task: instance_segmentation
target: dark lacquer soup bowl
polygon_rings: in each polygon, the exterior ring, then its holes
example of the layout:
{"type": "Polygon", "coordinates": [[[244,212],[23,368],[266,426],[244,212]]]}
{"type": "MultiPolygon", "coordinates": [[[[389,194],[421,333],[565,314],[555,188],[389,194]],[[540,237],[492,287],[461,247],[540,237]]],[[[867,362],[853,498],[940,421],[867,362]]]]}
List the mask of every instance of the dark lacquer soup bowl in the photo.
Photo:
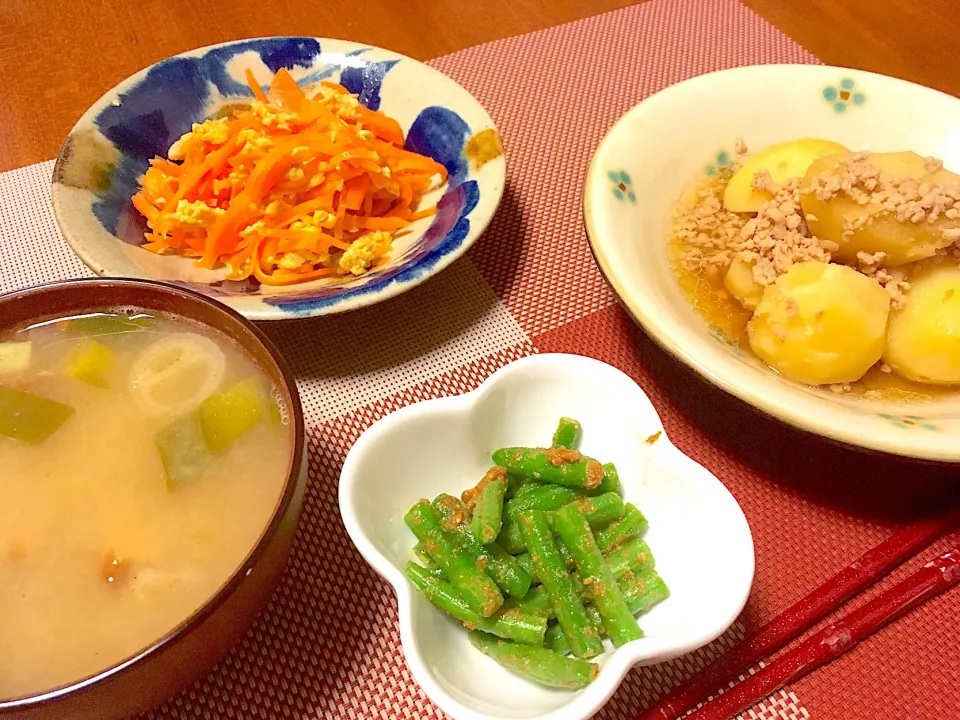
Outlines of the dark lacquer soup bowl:
{"type": "MultiPolygon", "coordinates": [[[[74,720],[110,720],[149,710],[181,688],[204,677],[243,636],[271,596],[283,574],[301,508],[306,480],[303,415],[293,376],[274,345],[260,330],[233,310],[198,293],[161,282],[120,279],[91,279],[54,283],[0,296],[0,343],[26,328],[46,327],[45,321],[127,309],[189,325],[216,337],[254,370],[270,393],[265,393],[261,423],[274,422],[270,432],[282,433],[283,443],[273,456],[277,466],[263,476],[273,478],[270,493],[263,492],[255,526],[248,528],[249,544],[236,550],[237,564],[225,560],[222,583],[211,575],[206,600],[185,606],[184,618],[131,653],[90,674],[55,683],[54,687],[6,698],[0,692],[0,717],[35,720],[70,718],[74,720]]],[[[21,450],[38,439],[33,434],[17,438],[17,429],[10,430],[11,411],[8,403],[5,428],[0,407],[0,436],[0,443],[7,443],[7,459],[37,449],[21,450]]],[[[220,403],[222,427],[234,432],[243,412],[235,405],[220,403]]],[[[0,406],[17,393],[14,382],[0,372],[0,406]]],[[[124,561],[115,559],[106,572],[105,580],[112,583],[122,573],[124,561]]],[[[71,365],[73,378],[90,381],[90,362],[79,372],[71,365]]],[[[162,492],[174,492],[165,455],[162,466],[167,479],[162,492]]],[[[0,473],[0,482],[15,481],[17,469],[0,473]]],[[[7,660],[7,672],[20,670],[16,656],[7,660]]],[[[30,465],[21,463],[21,479],[30,480],[30,465]]],[[[0,622],[0,646],[5,645],[3,634],[8,617],[0,622]]],[[[3,575],[5,548],[0,548],[0,579],[3,575]]],[[[81,626],[90,619],[82,615],[76,619],[81,626]]],[[[84,407],[78,403],[75,417],[79,418],[84,407]]],[[[42,616],[36,618],[41,628],[46,621],[42,616]]],[[[78,392],[95,392],[85,385],[78,392]]],[[[228,544],[222,537],[210,541],[228,544]]],[[[68,432],[65,425],[55,432],[68,432]]],[[[0,366],[4,355],[0,344],[0,366]]]]}

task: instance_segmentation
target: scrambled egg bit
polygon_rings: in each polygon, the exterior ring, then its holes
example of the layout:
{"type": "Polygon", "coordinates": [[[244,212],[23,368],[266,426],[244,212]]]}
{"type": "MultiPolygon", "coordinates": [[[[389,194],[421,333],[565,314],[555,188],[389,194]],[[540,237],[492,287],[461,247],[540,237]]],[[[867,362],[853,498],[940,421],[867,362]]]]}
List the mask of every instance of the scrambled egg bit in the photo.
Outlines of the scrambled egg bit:
{"type": "Polygon", "coordinates": [[[356,96],[341,93],[331,88],[321,86],[320,91],[315,99],[329,106],[339,117],[356,120],[360,115],[359,107],[360,103],[356,96]]]}
{"type": "Polygon", "coordinates": [[[213,225],[219,215],[226,211],[217,207],[211,207],[202,201],[189,201],[181,198],[176,207],[171,220],[178,223],[180,228],[188,232],[192,232],[206,229],[213,225]]]}
{"type": "Polygon", "coordinates": [[[265,127],[283,131],[290,131],[290,123],[297,119],[297,114],[292,112],[282,110],[282,109],[255,99],[250,105],[250,109],[260,120],[265,127]]]}
{"type": "Polygon", "coordinates": [[[343,254],[339,261],[340,270],[359,276],[365,272],[378,260],[386,255],[392,247],[392,238],[390,233],[385,231],[373,231],[365,234],[356,239],[343,254]]]}
{"type": "Polygon", "coordinates": [[[226,118],[208,120],[202,123],[194,123],[191,130],[181,136],[169,149],[168,158],[172,160],[180,160],[184,158],[187,145],[193,142],[205,142],[215,146],[221,146],[226,143],[229,138],[229,129],[226,118]]]}

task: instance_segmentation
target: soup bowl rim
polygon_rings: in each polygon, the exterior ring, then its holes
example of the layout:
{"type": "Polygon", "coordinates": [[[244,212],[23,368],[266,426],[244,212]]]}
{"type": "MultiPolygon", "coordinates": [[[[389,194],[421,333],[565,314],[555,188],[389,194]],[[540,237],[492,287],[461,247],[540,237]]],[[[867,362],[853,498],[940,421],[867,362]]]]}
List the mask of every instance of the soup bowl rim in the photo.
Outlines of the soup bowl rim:
{"type": "MultiPolygon", "coordinates": [[[[277,535],[296,494],[303,465],[305,446],[305,431],[302,408],[293,373],[277,347],[263,331],[234,309],[199,292],[170,283],[151,279],[93,277],[48,282],[0,295],[0,310],[8,304],[46,293],[72,293],[74,288],[87,286],[116,287],[135,289],[145,288],[174,296],[189,309],[201,304],[207,306],[226,320],[226,325],[231,320],[265,349],[285,387],[290,409],[290,421],[293,437],[289,464],[282,492],[267,523],[243,560],[212,594],[187,617],[170,630],[134,654],[93,674],[57,687],[13,698],[0,698],[0,717],[9,712],[22,712],[52,704],[97,685],[154,655],[160,651],[174,646],[213,615],[239,588],[253,567],[262,559],[273,539],[277,535]]],[[[201,324],[223,334],[223,325],[204,322],[185,310],[177,309],[169,314],[201,324]]],[[[88,308],[94,310],[126,305],[138,307],[138,302],[104,304],[88,308]]],[[[263,370],[273,376],[260,362],[254,361],[263,370]]]]}

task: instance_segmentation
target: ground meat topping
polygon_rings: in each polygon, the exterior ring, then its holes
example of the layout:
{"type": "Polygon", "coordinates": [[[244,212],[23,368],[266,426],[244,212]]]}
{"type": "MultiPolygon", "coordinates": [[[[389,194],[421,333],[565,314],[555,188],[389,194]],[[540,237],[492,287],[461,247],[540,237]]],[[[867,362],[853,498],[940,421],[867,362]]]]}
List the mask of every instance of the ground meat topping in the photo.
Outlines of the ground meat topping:
{"type": "MultiPolygon", "coordinates": [[[[883,172],[871,161],[866,153],[855,153],[840,160],[829,170],[812,179],[811,187],[820,201],[827,202],[837,197],[843,196],[862,205],[879,205],[882,210],[894,215],[898,222],[918,224],[922,222],[934,223],[943,215],[954,220],[960,213],[954,211],[960,206],[960,184],[937,185],[911,178],[897,177],[883,172]]],[[[925,158],[924,168],[933,173],[942,169],[942,162],[932,158],[925,158]]],[[[866,214],[845,231],[851,232],[869,219],[870,215],[866,214]]]]}
{"type": "Polygon", "coordinates": [[[905,294],[910,288],[910,284],[906,279],[905,273],[898,268],[886,269],[874,264],[870,265],[862,264],[858,269],[863,274],[876,280],[890,296],[892,309],[899,309],[905,306],[905,294]]]}
{"type": "Polygon", "coordinates": [[[839,248],[833,243],[826,243],[811,235],[799,204],[799,179],[792,180],[783,187],[778,186],[766,171],[756,173],[752,184],[754,188],[772,196],[771,200],[763,204],[755,217],[726,211],[722,205],[722,190],[707,186],[699,190],[692,205],[676,217],[673,234],[686,244],[680,263],[688,271],[724,272],[734,259],[742,259],[751,265],[755,282],[762,286],[771,284],[795,263],[813,260],[829,262],[833,251],[839,248]]]}
{"type": "MultiPolygon", "coordinates": [[[[695,189],[691,204],[675,217],[673,234],[684,242],[686,246],[681,261],[685,269],[692,272],[703,270],[718,272],[727,267],[733,258],[734,249],[745,219],[742,215],[725,210],[722,204],[723,185],[710,183],[695,189]]],[[[732,172],[726,169],[721,172],[721,177],[728,180],[732,172]]]]}
{"type": "Polygon", "coordinates": [[[824,248],[819,239],[810,235],[799,201],[799,179],[792,179],[784,187],[777,186],[766,172],[759,172],[754,179],[754,187],[772,195],[773,199],[761,206],[756,217],[746,222],[740,232],[741,241],[737,250],[737,257],[753,264],[753,280],[762,287],[771,284],[795,263],[814,260],[828,263],[831,258],[830,252],[824,248]]]}
{"type": "MultiPolygon", "coordinates": [[[[829,262],[840,248],[837,243],[812,236],[808,224],[819,220],[815,215],[802,213],[799,194],[800,178],[793,178],[781,188],[766,171],[756,172],[751,184],[753,188],[772,197],[754,215],[728,212],[722,205],[723,191],[734,170],[727,167],[715,178],[697,188],[688,203],[682,205],[674,220],[673,235],[682,242],[679,265],[685,270],[719,279],[735,259],[751,264],[754,281],[762,287],[769,285],[796,263],[808,261],[829,262]]],[[[952,221],[960,220],[960,183],[937,184],[883,173],[865,152],[857,152],[838,160],[830,170],[812,178],[809,190],[824,203],[841,196],[864,206],[864,213],[845,221],[843,231],[848,238],[879,212],[889,213],[902,223],[933,223],[942,217],[952,221]]],[[[901,308],[910,286],[902,270],[882,268],[886,254],[859,252],[855,269],[879,282],[890,295],[892,308],[901,308]]],[[[944,240],[960,245],[959,227],[942,230],[944,240]]],[[[924,168],[934,174],[942,169],[942,161],[925,157],[924,168]]],[[[960,249],[952,245],[937,252],[942,255],[951,254],[960,261],[960,249]]]]}

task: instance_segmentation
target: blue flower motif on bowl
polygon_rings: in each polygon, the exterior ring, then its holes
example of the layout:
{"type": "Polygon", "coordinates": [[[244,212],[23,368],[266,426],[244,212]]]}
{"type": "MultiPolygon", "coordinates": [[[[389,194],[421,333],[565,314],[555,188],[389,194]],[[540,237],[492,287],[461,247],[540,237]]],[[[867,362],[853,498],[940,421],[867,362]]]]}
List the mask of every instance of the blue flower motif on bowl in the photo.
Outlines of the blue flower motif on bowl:
{"type": "Polygon", "coordinates": [[[471,137],[495,126],[484,110],[464,89],[442,74],[411,59],[377,48],[341,41],[302,37],[275,37],[227,43],[186,53],[160,62],[126,80],[104,96],[81,118],[65,143],[54,170],[53,201],[58,223],[72,248],[96,273],[163,279],[184,284],[215,296],[253,319],[270,319],[337,312],[371,304],[405,291],[462,255],[489,223],[502,195],[506,167],[502,155],[486,163],[472,163],[466,150],[471,137]],[[405,148],[429,156],[446,167],[449,181],[429,202],[438,206],[434,218],[419,221],[403,240],[398,238],[389,261],[359,277],[348,276],[279,289],[262,286],[255,280],[229,281],[222,272],[202,271],[183,258],[158,256],[138,248],[144,242],[145,220],[130,203],[151,158],[166,155],[171,144],[197,124],[254,97],[243,76],[249,67],[263,83],[280,68],[287,68],[303,88],[329,78],[342,84],[368,108],[383,111],[398,120],[405,131],[405,148]]]}
{"type": "Polygon", "coordinates": [[[706,175],[712,177],[717,175],[719,171],[733,166],[734,160],[728,151],[721,149],[716,152],[713,161],[705,166],[704,171],[706,175]]]}
{"type": "Polygon", "coordinates": [[[612,190],[614,197],[618,200],[625,200],[632,204],[636,203],[636,195],[632,186],[632,180],[630,176],[627,172],[622,170],[616,171],[608,171],[608,177],[613,185],[612,190]]]}
{"type": "Polygon", "coordinates": [[[849,106],[862,106],[866,101],[866,97],[865,93],[858,89],[855,81],[852,77],[847,77],[842,79],[838,85],[828,85],[823,88],[821,92],[822,97],[832,108],[835,113],[840,114],[845,113],[849,106]]]}
{"type": "Polygon", "coordinates": [[[939,432],[942,430],[941,426],[931,422],[926,418],[920,416],[910,415],[899,415],[879,414],[882,417],[897,427],[907,430],[922,430],[932,432],[939,432]]]}

